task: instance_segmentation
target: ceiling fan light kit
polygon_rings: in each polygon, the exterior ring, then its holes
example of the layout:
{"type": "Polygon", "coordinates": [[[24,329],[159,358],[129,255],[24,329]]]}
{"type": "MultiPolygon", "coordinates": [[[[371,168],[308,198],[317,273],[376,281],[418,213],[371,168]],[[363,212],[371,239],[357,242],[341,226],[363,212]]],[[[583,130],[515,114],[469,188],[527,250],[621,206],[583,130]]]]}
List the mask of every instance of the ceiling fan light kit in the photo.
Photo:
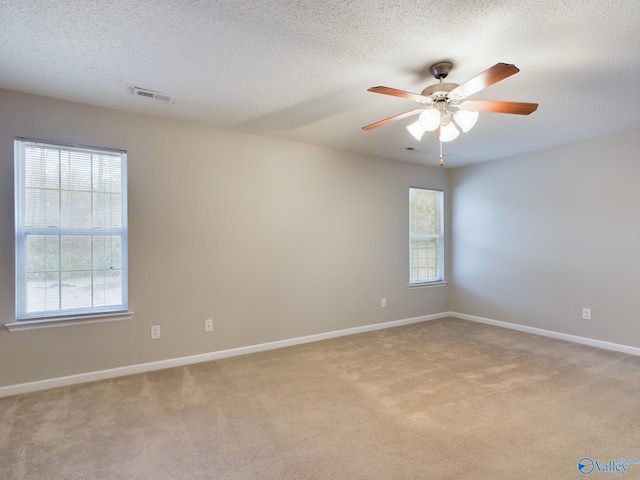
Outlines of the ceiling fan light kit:
{"type": "MultiPolygon", "coordinates": [[[[368,91],[394,96],[418,102],[422,107],[362,127],[363,130],[370,130],[413,115],[419,115],[418,120],[406,127],[413,137],[420,141],[426,131],[435,131],[442,151],[442,142],[450,142],[461,134],[456,125],[465,133],[471,130],[478,120],[480,111],[486,112],[528,115],[537,109],[538,103],[527,103],[502,101],[464,100],[468,97],[518,72],[518,68],[514,64],[499,63],[462,84],[447,83],[443,82],[453,67],[453,63],[444,61],[430,66],[430,72],[439,82],[427,87],[419,94],[382,86],[368,88],[368,91]]],[[[444,165],[440,151],[440,166],[444,165]]]]}
{"type": "Polygon", "coordinates": [[[442,124],[438,137],[441,142],[447,142],[451,141],[455,139],[459,136],[460,132],[455,126],[452,121],[448,121],[442,124]]]}
{"type": "Polygon", "coordinates": [[[461,109],[454,114],[454,118],[455,122],[459,125],[464,134],[471,130],[476,123],[479,117],[479,112],[461,109]]]}
{"type": "Polygon", "coordinates": [[[419,118],[419,122],[422,127],[427,131],[433,131],[437,129],[440,124],[441,118],[441,112],[433,108],[429,108],[420,114],[419,118]]]}
{"type": "Polygon", "coordinates": [[[424,134],[427,130],[423,127],[420,121],[419,120],[411,124],[406,127],[407,129],[416,140],[421,141],[422,138],[424,134]]]}

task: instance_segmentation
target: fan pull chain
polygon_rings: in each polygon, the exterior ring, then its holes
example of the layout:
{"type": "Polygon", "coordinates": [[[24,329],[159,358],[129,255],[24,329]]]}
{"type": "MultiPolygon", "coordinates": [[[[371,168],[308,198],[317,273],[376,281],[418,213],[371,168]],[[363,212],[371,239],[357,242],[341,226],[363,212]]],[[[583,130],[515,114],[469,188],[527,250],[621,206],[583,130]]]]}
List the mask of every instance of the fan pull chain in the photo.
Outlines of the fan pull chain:
{"type": "Polygon", "coordinates": [[[442,141],[440,141],[440,160],[439,165],[442,167],[444,165],[442,151],[442,141]]]}

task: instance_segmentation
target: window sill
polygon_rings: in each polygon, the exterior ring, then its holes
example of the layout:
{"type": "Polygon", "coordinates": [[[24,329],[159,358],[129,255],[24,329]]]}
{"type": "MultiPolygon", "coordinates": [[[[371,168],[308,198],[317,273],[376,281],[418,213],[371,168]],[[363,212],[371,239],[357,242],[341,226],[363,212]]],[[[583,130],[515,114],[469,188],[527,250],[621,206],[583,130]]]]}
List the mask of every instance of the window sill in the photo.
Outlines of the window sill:
{"type": "Polygon", "coordinates": [[[437,282],[424,283],[416,284],[410,284],[407,286],[409,290],[427,288],[435,287],[446,286],[450,283],[447,281],[441,281],[437,282]]]}
{"type": "Polygon", "coordinates": [[[129,320],[133,318],[134,312],[128,312],[107,313],[101,314],[52,318],[33,320],[26,320],[4,324],[5,328],[11,332],[48,328],[69,326],[118,321],[129,320]]]}

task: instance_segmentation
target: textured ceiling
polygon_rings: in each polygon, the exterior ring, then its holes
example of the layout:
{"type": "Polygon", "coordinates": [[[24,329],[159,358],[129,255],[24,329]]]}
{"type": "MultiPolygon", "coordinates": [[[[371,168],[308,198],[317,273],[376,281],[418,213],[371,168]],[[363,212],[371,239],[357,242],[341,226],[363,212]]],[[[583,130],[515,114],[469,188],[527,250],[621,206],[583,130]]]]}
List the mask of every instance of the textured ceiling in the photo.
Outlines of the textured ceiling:
{"type": "Polygon", "coordinates": [[[383,85],[416,92],[435,82],[427,70],[432,63],[446,59],[455,63],[447,81],[461,83],[498,62],[514,63],[521,72],[480,92],[471,98],[540,103],[539,110],[528,116],[483,113],[474,130],[444,145],[446,166],[452,167],[505,156],[640,126],[640,2],[636,0],[381,0],[377,2],[351,0],[0,0],[0,88],[25,92],[145,114],[207,124],[226,129],[334,147],[396,159],[437,165],[439,144],[429,132],[419,143],[403,128],[413,120],[409,119],[364,132],[362,126],[413,108],[416,102],[367,92],[369,86],[383,85]],[[164,104],[131,95],[134,86],[176,95],[175,103],[164,104]]]}

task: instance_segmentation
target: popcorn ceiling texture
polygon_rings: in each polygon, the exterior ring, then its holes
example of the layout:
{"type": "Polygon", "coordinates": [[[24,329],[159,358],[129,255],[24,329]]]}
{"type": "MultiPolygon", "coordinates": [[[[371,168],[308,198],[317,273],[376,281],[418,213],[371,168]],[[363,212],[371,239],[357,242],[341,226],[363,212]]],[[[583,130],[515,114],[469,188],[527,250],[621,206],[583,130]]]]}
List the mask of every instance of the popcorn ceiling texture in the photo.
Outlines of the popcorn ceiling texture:
{"type": "Polygon", "coordinates": [[[413,102],[365,92],[369,86],[382,85],[418,92],[436,80],[427,72],[430,64],[447,58],[455,64],[447,80],[459,84],[498,62],[515,63],[522,72],[473,96],[478,99],[540,102],[539,110],[529,117],[483,114],[474,130],[445,146],[448,166],[467,164],[623,130],[640,127],[640,93],[636,87],[640,74],[640,4],[637,0],[493,1],[426,0],[385,0],[373,3],[364,1],[236,0],[199,1],[115,0],[100,2],[89,0],[1,0],[0,5],[0,88],[30,93],[267,136],[329,146],[396,159],[436,164],[438,145],[433,135],[428,135],[418,144],[404,129],[409,119],[365,133],[359,127],[415,107],[413,102]],[[176,103],[167,106],[131,95],[134,86],[176,95],[176,103]],[[412,154],[402,147],[418,147],[412,154]]]}

